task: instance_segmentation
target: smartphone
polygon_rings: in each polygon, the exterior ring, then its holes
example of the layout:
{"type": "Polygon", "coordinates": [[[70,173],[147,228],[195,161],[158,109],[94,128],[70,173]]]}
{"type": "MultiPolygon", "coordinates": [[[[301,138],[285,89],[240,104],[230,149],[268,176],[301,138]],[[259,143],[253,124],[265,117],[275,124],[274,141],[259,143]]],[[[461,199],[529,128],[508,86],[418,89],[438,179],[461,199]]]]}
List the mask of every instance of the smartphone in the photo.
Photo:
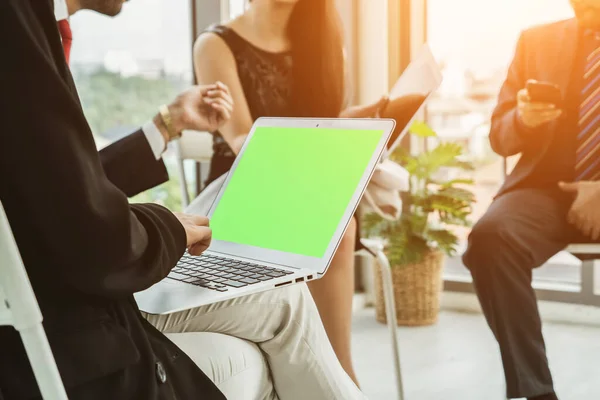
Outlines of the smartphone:
{"type": "Polygon", "coordinates": [[[562,94],[559,86],[553,83],[549,82],[542,82],[534,80],[529,80],[526,84],[526,88],[529,94],[529,96],[532,102],[550,103],[555,105],[560,106],[562,102],[562,94]]]}

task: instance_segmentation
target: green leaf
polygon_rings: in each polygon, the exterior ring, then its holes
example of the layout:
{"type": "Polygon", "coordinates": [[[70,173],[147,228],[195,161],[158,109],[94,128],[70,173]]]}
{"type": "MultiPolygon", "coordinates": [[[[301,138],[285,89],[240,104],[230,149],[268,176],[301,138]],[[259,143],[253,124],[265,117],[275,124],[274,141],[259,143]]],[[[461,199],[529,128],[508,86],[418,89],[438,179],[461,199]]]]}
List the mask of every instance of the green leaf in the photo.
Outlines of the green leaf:
{"type": "Polygon", "coordinates": [[[408,223],[406,228],[410,229],[410,231],[418,235],[422,235],[426,231],[427,227],[428,217],[427,219],[427,214],[421,215],[414,213],[412,213],[405,216],[408,223]]]}
{"type": "Polygon", "coordinates": [[[434,173],[438,172],[443,167],[449,167],[454,166],[457,162],[456,158],[462,154],[463,150],[462,145],[455,143],[442,143],[431,151],[419,154],[416,158],[416,168],[413,174],[420,179],[429,180],[434,173]]]}
{"type": "Polygon", "coordinates": [[[431,206],[439,215],[442,222],[448,224],[464,226],[468,226],[466,219],[472,210],[472,201],[466,201],[448,196],[436,194],[431,197],[431,206]]]}
{"type": "Polygon", "coordinates": [[[475,170],[475,166],[473,162],[462,160],[456,160],[451,166],[459,169],[465,171],[473,171],[475,170]]]}
{"type": "Polygon", "coordinates": [[[424,122],[420,121],[416,121],[414,122],[413,122],[409,129],[409,132],[414,135],[420,137],[424,138],[427,137],[437,137],[436,133],[429,125],[424,122]]]}
{"type": "Polygon", "coordinates": [[[437,192],[437,196],[443,197],[461,202],[471,203],[475,201],[475,197],[474,193],[466,189],[457,187],[443,187],[437,192]]]}
{"type": "Polygon", "coordinates": [[[455,234],[448,230],[442,229],[435,230],[429,230],[426,235],[426,236],[430,241],[434,242],[437,247],[438,248],[448,255],[451,256],[455,254],[459,241],[458,237],[455,234]]]}
{"type": "Polygon", "coordinates": [[[408,149],[402,147],[398,147],[392,154],[390,158],[393,161],[398,163],[403,164],[413,157],[408,149]]]}
{"type": "MultiPolygon", "coordinates": [[[[410,191],[402,193],[403,213],[399,221],[385,221],[380,218],[366,217],[365,226],[369,233],[387,238],[389,245],[387,252],[392,265],[399,266],[421,262],[428,251],[438,249],[448,254],[456,254],[459,240],[452,230],[451,226],[471,226],[468,218],[472,211],[475,195],[468,187],[474,183],[472,179],[461,178],[441,181],[435,181],[432,177],[443,168],[456,168],[462,170],[474,170],[474,164],[463,158],[464,150],[459,143],[441,143],[430,151],[413,154],[403,148],[394,152],[392,159],[405,167],[410,175],[410,191]]],[[[416,123],[411,126],[411,132],[420,137],[435,137],[435,132],[424,123],[416,123]]]]}
{"type": "Polygon", "coordinates": [[[440,182],[434,181],[432,183],[440,185],[441,189],[452,187],[455,185],[472,185],[475,183],[473,179],[458,178],[460,179],[453,179],[449,181],[444,182],[440,182]]]}
{"type": "Polygon", "coordinates": [[[417,174],[417,171],[418,173],[420,167],[419,163],[417,159],[411,158],[413,159],[406,159],[401,163],[407,171],[411,176],[417,174]]]}
{"type": "Polygon", "coordinates": [[[424,256],[430,249],[426,239],[415,235],[405,235],[396,235],[389,238],[389,245],[387,255],[391,265],[395,267],[399,267],[411,264],[415,264],[421,262],[424,258],[424,256]]]}
{"type": "Polygon", "coordinates": [[[472,221],[469,220],[468,217],[470,214],[470,212],[457,216],[448,214],[440,215],[440,220],[444,225],[449,226],[453,226],[468,227],[472,226],[472,221]]]}
{"type": "Polygon", "coordinates": [[[367,214],[363,215],[361,228],[368,237],[373,237],[382,236],[384,232],[390,229],[390,222],[381,218],[378,214],[372,213],[367,214]]]}

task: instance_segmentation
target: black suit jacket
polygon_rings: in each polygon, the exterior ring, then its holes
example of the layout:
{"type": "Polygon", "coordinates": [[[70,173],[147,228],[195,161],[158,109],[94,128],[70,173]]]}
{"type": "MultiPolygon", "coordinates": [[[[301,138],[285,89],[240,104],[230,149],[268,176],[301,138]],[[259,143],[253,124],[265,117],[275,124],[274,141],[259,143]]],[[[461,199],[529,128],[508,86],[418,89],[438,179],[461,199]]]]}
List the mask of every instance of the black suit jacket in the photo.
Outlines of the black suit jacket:
{"type": "MultiPolygon", "coordinates": [[[[44,325],[61,374],[71,399],[224,399],[219,391],[186,355],[142,318],[132,294],[149,287],[165,277],[184,251],[186,238],[183,227],[169,211],[157,205],[129,205],[123,188],[130,196],[161,180],[160,171],[165,168],[153,159],[149,146],[143,143],[139,132],[106,149],[99,158],[63,54],[51,0],[1,0],[0,5],[0,48],[3,54],[0,69],[0,195],[44,317],[44,325]],[[145,168],[159,174],[137,174],[145,168]]],[[[0,399],[27,399],[39,396],[36,383],[19,337],[14,328],[4,327],[0,329],[0,399]]]]}
{"type": "Polygon", "coordinates": [[[140,130],[130,135],[125,137],[103,149],[99,152],[100,160],[107,178],[130,198],[142,192],[165,182],[169,179],[165,165],[162,160],[156,160],[153,152],[143,131],[140,130]]]}
{"type": "Polygon", "coordinates": [[[575,143],[577,124],[576,116],[579,103],[580,76],[582,72],[578,57],[579,28],[575,19],[571,19],[533,28],[524,32],[520,37],[514,59],[509,69],[507,78],[500,91],[498,104],[493,114],[490,136],[491,145],[495,152],[504,157],[521,154],[520,160],[500,191],[500,194],[519,188],[530,187],[555,187],[560,180],[571,181],[574,175],[575,143]],[[560,86],[565,102],[565,112],[559,120],[532,130],[525,127],[517,117],[517,92],[525,86],[528,79],[553,82],[560,86]]]}

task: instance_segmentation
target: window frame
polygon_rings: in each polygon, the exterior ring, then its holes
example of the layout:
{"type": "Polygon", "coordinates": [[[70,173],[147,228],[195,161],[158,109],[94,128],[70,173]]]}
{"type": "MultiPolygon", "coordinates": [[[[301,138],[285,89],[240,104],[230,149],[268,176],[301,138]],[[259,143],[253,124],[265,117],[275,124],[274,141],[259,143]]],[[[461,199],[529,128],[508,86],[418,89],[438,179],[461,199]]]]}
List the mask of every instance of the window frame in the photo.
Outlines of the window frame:
{"type": "MultiPolygon", "coordinates": [[[[536,281],[534,276],[533,285],[538,299],[541,300],[582,305],[589,305],[600,306],[600,299],[598,291],[600,272],[596,273],[598,266],[592,261],[582,262],[580,269],[581,283],[578,285],[571,283],[536,281]]],[[[427,0],[396,0],[400,4],[401,16],[410,15],[409,27],[402,30],[402,35],[410,35],[404,39],[400,47],[401,60],[405,59],[407,52],[407,47],[414,46],[422,37],[422,43],[426,42],[428,30],[427,0]],[[415,39],[414,35],[420,36],[415,39]]],[[[444,291],[466,293],[475,293],[471,277],[444,274],[444,291]]],[[[506,158],[502,165],[503,170],[498,172],[506,178],[507,170],[506,158]]],[[[462,263],[461,257],[454,257],[452,261],[462,263]]]]}

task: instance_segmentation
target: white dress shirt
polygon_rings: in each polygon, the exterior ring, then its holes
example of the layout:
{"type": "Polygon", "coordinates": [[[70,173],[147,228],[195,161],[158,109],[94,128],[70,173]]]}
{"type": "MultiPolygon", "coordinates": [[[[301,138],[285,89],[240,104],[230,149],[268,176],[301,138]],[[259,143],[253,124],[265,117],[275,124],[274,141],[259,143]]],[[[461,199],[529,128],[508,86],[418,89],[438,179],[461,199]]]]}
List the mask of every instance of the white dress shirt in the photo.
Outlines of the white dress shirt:
{"type": "Polygon", "coordinates": [[[158,128],[153,121],[149,121],[143,125],[142,130],[152,150],[154,155],[157,160],[161,158],[163,153],[166,149],[166,144],[164,138],[158,128]]]}
{"type": "Polygon", "coordinates": [[[54,0],[54,7],[56,20],[58,21],[69,18],[67,5],[65,0],[54,0]]]}
{"type": "MultiPolygon", "coordinates": [[[[151,121],[149,121],[143,125],[142,130],[152,150],[154,155],[157,160],[161,158],[163,153],[166,149],[166,144],[164,139],[157,126],[151,121]]],[[[68,10],[66,0],[54,0],[54,6],[55,16],[57,21],[63,20],[69,18],[68,10]]]]}

